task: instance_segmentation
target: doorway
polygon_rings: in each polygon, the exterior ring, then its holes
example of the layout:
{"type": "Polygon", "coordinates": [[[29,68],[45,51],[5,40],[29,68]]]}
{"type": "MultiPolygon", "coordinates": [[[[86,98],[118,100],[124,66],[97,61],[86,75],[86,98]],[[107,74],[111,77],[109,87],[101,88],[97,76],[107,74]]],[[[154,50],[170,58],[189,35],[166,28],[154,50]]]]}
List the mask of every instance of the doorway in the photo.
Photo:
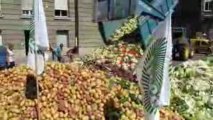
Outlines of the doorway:
{"type": "Polygon", "coordinates": [[[69,41],[68,34],[69,36],[68,32],[69,34],[68,30],[59,30],[58,32],[57,30],[56,43],[58,47],[61,43],[62,45],[63,43],[64,47],[69,47],[69,41]]]}
{"type": "Polygon", "coordinates": [[[26,30],[24,31],[25,39],[25,51],[26,57],[28,55],[29,49],[29,44],[30,34],[30,30],[26,30]]]}

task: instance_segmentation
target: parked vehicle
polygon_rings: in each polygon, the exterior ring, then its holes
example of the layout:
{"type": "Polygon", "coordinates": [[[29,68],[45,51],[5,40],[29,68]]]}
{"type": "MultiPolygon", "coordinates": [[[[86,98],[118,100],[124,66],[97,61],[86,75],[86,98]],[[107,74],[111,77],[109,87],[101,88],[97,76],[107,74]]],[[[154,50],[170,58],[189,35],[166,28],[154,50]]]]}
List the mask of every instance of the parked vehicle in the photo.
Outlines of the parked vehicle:
{"type": "Polygon", "coordinates": [[[209,40],[205,38],[195,38],[197,39],[192,39],[190,40],[194,48],[196,53],[197,53],[212,54],[213,52],[213,41],[209,40]]]}
{"type": "Polygon", "coordinates": [[[192,58],[194,55],[194,49],[190,42],[190,40],[187,36],[186,28],[182,27],[175,27],[172,29],[173,49],[172,53],[174,61],[175,60],[185,60],[183,61],[190,59],[188,58],[192,58]]]}

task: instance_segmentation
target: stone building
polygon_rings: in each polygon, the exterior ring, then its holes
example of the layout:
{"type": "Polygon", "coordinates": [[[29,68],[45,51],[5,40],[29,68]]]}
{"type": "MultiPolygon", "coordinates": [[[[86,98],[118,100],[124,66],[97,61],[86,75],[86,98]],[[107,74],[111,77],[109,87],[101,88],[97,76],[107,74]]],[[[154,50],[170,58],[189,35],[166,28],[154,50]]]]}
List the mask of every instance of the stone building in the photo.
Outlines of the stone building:
{"type": "Polygon", "coordinates": [[[197,31],[198,32],[206,33],[211,40],[213,40],[213,11],[212,13],[213,0],[179,0],[179,3],[173,15],[173,26],[186,27],[189,35],[189,37],[195,37],[197,31]]]}
{"type": "MultiPolygon", "coordinates": [[[[3,44],[12,43],[14,44],[16,49],[20,49],[24,50],[28,42],[29,36],[29,32],[28,25],[29,25],[32,12],[32,0],[0,0],[0,40],[3,44]]],[[[63,43],[67,47],[71,47],[75,45],[75,7],[74,0],[43,0],[47,23],[49,38],[51,44],[56,44],[63,43]]],[[[99,46],[103,44],[98,28],[97,23],[93,23],[93,0],[78,0],[79,20],[79,31],[80,41],[79,39],[80,49],[85,48],[99,46]]]]}
{"type": "Polygon", "coordinates": [[[174,12],[173,17],[173,26],[178,27],[185,27],[187,29],[188,37],[195,37],[196,33],[202,31],[201,29],[202,25],[201,14],[201,0],[179,0],[179,2],[174,12]]]}
{"type": "Polygon", "coordinates": [[[206,33],[207,33],[209,38],[212,40],[213,40],[213,0],[201,0],[201,12],[202,26],[202,30],[206,33]]]}

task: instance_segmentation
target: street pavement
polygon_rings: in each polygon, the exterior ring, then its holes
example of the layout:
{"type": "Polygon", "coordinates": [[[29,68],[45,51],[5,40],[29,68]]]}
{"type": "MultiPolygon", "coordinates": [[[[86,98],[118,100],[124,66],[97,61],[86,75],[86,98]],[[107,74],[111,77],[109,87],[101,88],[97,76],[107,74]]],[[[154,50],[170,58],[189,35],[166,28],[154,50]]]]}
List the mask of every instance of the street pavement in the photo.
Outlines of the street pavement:
{"type": "MultiPolygon", "coordinates": [[[[27,62],[27,58],[25,54],[25,50],[14,50],[16,63],[17,65],[26,64],[27,62]]],[[[80,47],[79,54],[79,56],[83,56],[92,52],[95,48],[96,47],[90,47],[84,48],[86,47],[80,47]]],[[[64,56],[66,53],[70,48],[64,48],[63,53],[64,56]]],[[[51,56],[52,56],[50,51],[49,53],[48,51],[49,60],[51,60],[51,56]]]]}
{"type": "MultiPolygon", "coordinates": [[[[28,63],[27,62],[27,58],[25,54],[24,50],[16,50],[15,53],[15,57],[17,65],[24,64],[28,63]]],[[[80,56],[81,56],[85,55],[89,53],[94,49],[89,48],[83,48],[85,49],[80,49],[80,56]]],[[[205,58],[207,56],[204,54],[195,54],[193,58],[189,60],[197,60],[205,58]]],[[[180,64],[184,62],[185,61],[173,61],[172,64],[173,65],[175,66],[180,64]]],[[[49,57],[50,60],[51,58],[51,53],[48,53],[49,57]]],[[[63,50],[66,51],[68,50],[63,50]]]]}
{"type": "MultiPolygon", "coordinates": [[[[205,54],[196,54],[193,56],[194,57],[188,60],[199,60],[204,58],[207,57],[205,54]]],[[[175,61],[175,59],[172,63],[173,66],[176,66],[184,62],[185,61],[175,61]]]]}

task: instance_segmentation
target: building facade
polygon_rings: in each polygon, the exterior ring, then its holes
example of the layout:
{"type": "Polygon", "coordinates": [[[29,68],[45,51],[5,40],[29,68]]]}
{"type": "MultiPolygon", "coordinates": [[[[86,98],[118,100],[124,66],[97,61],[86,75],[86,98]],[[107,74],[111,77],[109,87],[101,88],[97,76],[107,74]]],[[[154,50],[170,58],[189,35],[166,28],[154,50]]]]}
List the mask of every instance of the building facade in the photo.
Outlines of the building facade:
{"type": "Polygon", "coordinates": [[[213,6],[213,0],[179,0],[179,3],[173,15],[173,26],[183,27],[187,28],[187,29],[189,36],[190,37],[194,37],[196,36],[196,32],[199,32],[207,34],[208,38],[212,40],[213,40],[213,10],[212,12],[213,6]]]}
{"type": "MultiPolygon", "coordinates": [[[[16,49],[25,49],[28,43],[29,35],[29,29],[30,20],[32,12],[32,6],[33,0],[0,0],[0,40],[3,44],[12,43],[14,44],[16,49]]],[[[71,47],[75,45],[75,7],[74,0],[43,0],[43,2],[46,18],[50,43],[50,44],[55,45],[62,43],[67,47],[71,47]]],[[[79,18],[79,40],[80,48],[99,46],[103,44],[100,33],[99,32],[97,23],[93,23],[93,0],[78,0],[79,18]]]]}
{"type": "Polygon", "coordinates": [[[208,34],[209,39],[213,40],[213,0],[202,0],[201,3],[201,12],[202,26],[202,30],[206,33],[208,34]]]}
{"type": "Polygon", "coordinates": [[[188,37],[194,37],[196,36],[196,32],[200,32],[202,31],[201,26],[202,28],[201,10],[201,0],[179,0],[179,2],[176,8],[175,9],[173,16],[173,26],[176,27],[185,27],[187,30],[188,37]]]}

